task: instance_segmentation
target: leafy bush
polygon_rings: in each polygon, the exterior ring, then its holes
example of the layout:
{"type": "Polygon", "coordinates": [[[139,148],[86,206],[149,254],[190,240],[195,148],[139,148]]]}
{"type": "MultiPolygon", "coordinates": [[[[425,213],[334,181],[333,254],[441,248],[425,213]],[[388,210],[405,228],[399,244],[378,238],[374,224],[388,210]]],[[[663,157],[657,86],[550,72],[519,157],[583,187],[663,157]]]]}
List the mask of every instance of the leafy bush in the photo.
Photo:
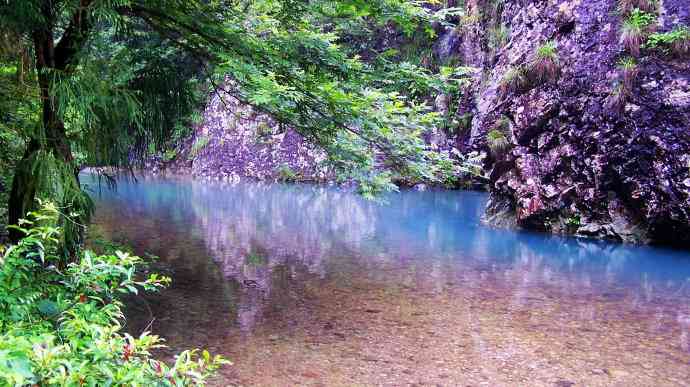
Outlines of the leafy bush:
{"type": "Polygon", "coordinates": [[[656,18],[653,14],[647,13],[637,8],[634,8],[623,24],[621,34],[621,42],[624,46],[632,55],[636,57],[640,55],[640,49],[649,28],[654,22],[656,18]]]}
{"type": "Polygon", "coordinates": [[[176,149],[169,149],[165,151],[163,155],[163,159],[166,163],[167,162],[174,160],[177,157],[177,153],[176,149]]]}
{"type": "Polygon", "coordinates": [[[687,56],[690,52],[690,28],[686,26],[677,26],[672,31],[664,33],[654,33],[649,36],[645,44],[645,48],[660,49],[666,52],[671,52],[680,57],[687,56]]]}
{"type": "Polygon", "coordinates": [[[537,48],[530,69],[530,77],[535,83],[540,84],[557,79],[560,73],[559,57],[555,42],[551,41],[548,41],[537,48]]]}
{"type": "Polygon", "coordinates": [[[88,251],[83,252],[79,259],[60,268],[59,248],[60,230],[51,226],[58,219],[58,209],[49,203],[20,223],[19,227],[26,236],[17,244],[4,251],[0,260],[0,380],[2,385],[81,386],[138,386],[151,385],[164,386],[203,385],[206,379],[221,365],[227,362],[219,356],[212,357],[206,352],[186,351],[178,355],[174,364],[169,365],[152,357],[151,350],[161,347],[162,339],[147,332],[136,337],[120,332],[124,318],[120,298],[124,294],[159,290],[171,282],[168,278],[152,274],[145,278],[139,278],[136,269],[144,262],[138,257],[122,252],[98,256],[88,251]]]}

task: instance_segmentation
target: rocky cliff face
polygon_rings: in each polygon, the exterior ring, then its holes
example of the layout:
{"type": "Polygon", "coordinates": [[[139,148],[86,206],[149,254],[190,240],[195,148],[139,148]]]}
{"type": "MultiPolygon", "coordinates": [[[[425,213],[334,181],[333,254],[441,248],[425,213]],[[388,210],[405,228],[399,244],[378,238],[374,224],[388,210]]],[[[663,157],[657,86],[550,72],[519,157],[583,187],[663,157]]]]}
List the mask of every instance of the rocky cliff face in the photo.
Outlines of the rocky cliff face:
{"type": "Polygon", "coordinates": [[[192,138],[181,146],[172,165],[176,170],[184,170],[196,177],[218,180],[236,181],[243,177],[260,180],[276,180],[325,181],[332,175],[322,162],[325,158],[325,153],[309,143],[295,131],[278,123],[270,117],[226,94],[212,94],[209,98],[200,124],[196,126],[192,138]]]}
{"type": "MultiPolygon", "coordinates": [[[[561,233],[570,233],[638,242],[688,243],[690,238],[690,61],[684,57],[643,49],[631,75],[616,65],[627,53],[621,39],[623,17],[617,12],[618,0],[571,0],[567,1],[503,1],[471,1],[467,4],[469,15],[491,8],[490,18],[478,19],[478,24],[467,30],[455,49],[466,63],[482,66],[484,74],[473,94],[469,109],[473,113],[472,130],[466,146],[487,150],[492,131],[504,132],[508,143],[504,152],[491,152],[487,165],[491,178],[491,198],[486,219],[494,224],[514,223],[529,228],[561,233]],[[557,53],[558,76],[537,83],[528,75],[539,46],[551,41],[557,53]],[[502,27],[511,32],[503,45],[493,51],[476,42],[487,41],[486,34],[502,27]],[[514,79],[517,74],[526,78],[523,85],[514,79]]],[[[688,0],[658,1],[657,22],[648,28],[662,32],[690,22],[688,0]]]]}

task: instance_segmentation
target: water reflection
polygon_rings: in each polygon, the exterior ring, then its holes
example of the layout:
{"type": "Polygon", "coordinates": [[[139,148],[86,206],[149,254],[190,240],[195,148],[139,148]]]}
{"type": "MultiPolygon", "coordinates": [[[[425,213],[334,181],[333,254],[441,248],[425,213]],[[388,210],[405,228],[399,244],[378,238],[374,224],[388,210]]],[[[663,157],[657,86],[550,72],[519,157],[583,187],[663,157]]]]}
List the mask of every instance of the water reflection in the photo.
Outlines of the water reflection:
{"type": "Polygon", "coordinates": [[[309,300],[304,298],[304,286],[322,281],[339,282],[346,288],[353,277],[388,286],[401,286],[421,292],[441,293],[454,288],[475,290],[488,297],[509,299],[508,314],[560,303],[573,306],[569,316],[584,321],[598,321],[634,314],[649,319],[648,331],[673,330],[682,349],[688,350],[690,322],[690,253],[647,247],[628,246],[488,228],[478,224],[487,197],[482,193],[438,191],[407,191],[389,196],[387,204],[368,202],[351,193],[323,186],[244,183],[234,185],[155,179],[147,179],[138,183],[122,181],[116,191],[104,190],[95,196],[98,206],[96,222],[108,236],[127,240],[139,250],[157,254],[174,272],[174,278],[186,302],[160,300],[159,311],[183,310],[162,329],[172,337],[206,325],[217,329],[238,329],[248,335],[257,327],[308,308],[309,300]],[[613,310],[595,309],[592,300],[612,301],[613,310]]]}

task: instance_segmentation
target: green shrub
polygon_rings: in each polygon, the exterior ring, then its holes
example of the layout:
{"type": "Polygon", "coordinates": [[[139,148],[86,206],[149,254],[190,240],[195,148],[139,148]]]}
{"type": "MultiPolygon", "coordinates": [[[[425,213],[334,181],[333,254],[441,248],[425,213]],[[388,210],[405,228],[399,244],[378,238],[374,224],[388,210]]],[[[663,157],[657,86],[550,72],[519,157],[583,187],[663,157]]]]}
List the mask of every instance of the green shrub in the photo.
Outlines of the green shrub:
{"type": "Polygon", "coordinates": [[[459,116],[457,119],[454,132],[451,134],[458,134],[467,133],[471,129],[472,123],[474,116],[470,111],[459,116]]]}
{"type": "Polygon", "coordinates": [[[690,28],[686,26],[677,26],[672,31],[664,33],[654,33],[649,36],[644,46],[651,49],[660,49],[666,52],[670,52],[680,57],[687,56],[690,52],[690,28]]]}
{"type": "Polygon", "coordinates": [[[250,253],[246,255],[245,260],[246,264],[250,266],[264,266],[268,263],[268,259],[262,254],[258,252],[250,252],[250,253]]]}
{"type": "Polygon", "coordinates": [[[655,22],[655,16],[645,12],[635,7],[631,12],[622,25],[621,36],[621,42],[625,48],[632,55],[636,57],[640,55],[640,49],[650,26],[655,22]]]}
{"type": "Polygon", "coordinates": [[[535,83],[540,84],[556,80],[560,73],[559,57],[555,42],[549,41],[538,47],[531,64],[530,71],[530,77],[535,83]]]}
{"type": "Polygon", "coordinates": [[[174,160],[177,156],[177,151],[174,149],[169,149],[165,151],[163,155],[163,159],[166,163],[167,162],[174,160]]]}
{"type": "Polygon", "coordinates": [[[161,339],[146,332],[137,337],[121,332],[124,319],[120,296],[141,291],[158,291],[171,281],[167,278],[153,274],[140,279],[136,269],[144,263],[139,257],[120,252],[110,255],[97,255],[85,250],[79,258],[63,267],[58,252],[61,231],[49,225],[56,223],[58,209],[49,203],[20,223],[20,228],[26,235],[21,241],[5,250],[0,247],[0,378],[1,385],[20,386],[36,385],[45,386],[168,386],[201,385],[221,365],[227,362],[219,356],[211,357],[207,352],[187,351],[181,353],[172,365],[152,358],[151,350],[161,347],[161,339]]]}
{"type": "Polygon", "coordinates": [[[257,126],[257,135],[261,136],[262,137],[270,135],[273,133],[272,128],[265,122],[260,122],[257,126]]]}

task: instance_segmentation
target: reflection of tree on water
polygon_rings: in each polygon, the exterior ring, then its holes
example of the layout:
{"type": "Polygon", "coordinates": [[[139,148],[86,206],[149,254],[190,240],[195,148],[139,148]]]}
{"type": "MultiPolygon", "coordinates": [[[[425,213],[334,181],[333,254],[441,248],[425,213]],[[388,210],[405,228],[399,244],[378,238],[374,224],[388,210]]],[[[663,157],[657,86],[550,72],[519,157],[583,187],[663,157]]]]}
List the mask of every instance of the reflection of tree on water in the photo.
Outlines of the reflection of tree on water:
{"type": "MultiPolygon", "coordinates": [[[[300,303],[301,286],[307,281],[327,281],[335,275],[364,277],[374,282],[399,284],[410,288],[441,293],[447,284],[475,288],[491,288],[508,294],[513,309],[537,308],[546,291],[552,297],[623,300],[631,312],[664,304],[661,314],[679,321],[678,313],[687,313],[688,291],[681,289],[690,277],[690,263],[686,254],[643,247],[634,247],[487,228],[477,224],[485,201],[482,194],[449,192],[405,192],[389,197],[389,204],[368,203],[354,194],[325,187],[249,184],[222,186],[199,182],[169,182],[154,180],[139,184],[121,184],[117,193],[102,198],[98,208],[108,207],[119,213],[110,220],[126,233],[158,241],[164,258],[181,267],[210,256],[218,265],[223,277],[234,279],[238,286],[230,291],[236,304],[238,323],[243,330],[249,330],[267,314],[279,313],[300,303]],[[193,250],[179,246],[201,245],[193,250]]],[[[598,319],[603,314],[584,303],[578,312],[582,319],[598,319]]],[[[683,327],[687,337],[687,324],[674,323],[683,327]]],[[[207,281],[201,273],[197,281],[207,281]]]]}

